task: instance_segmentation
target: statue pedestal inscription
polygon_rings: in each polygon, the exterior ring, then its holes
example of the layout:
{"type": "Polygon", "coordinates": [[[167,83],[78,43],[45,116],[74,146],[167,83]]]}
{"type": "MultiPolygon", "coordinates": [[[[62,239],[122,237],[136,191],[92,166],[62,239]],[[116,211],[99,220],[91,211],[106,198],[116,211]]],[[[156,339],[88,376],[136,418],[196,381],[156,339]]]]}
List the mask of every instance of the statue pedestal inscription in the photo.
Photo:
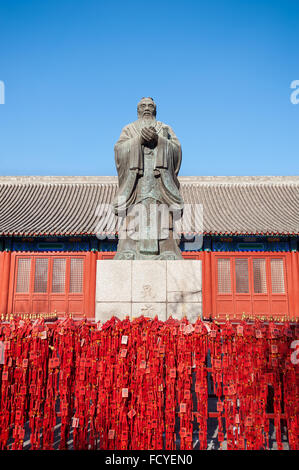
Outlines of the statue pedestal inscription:
{"type": "Polygon", "coordinates": [[[190,322],[195,322],[202,314],[202,270],[201,261],[197,260],[112,260],[97,260],[96,305],[96,321],[105,322],[113,316],[123,319],[127,316],[132,319],[142,315],[153,318],[157,315],[159,319],[164,321],[171,316],[176,319],[180,319],[186,316],[190,322]]]}

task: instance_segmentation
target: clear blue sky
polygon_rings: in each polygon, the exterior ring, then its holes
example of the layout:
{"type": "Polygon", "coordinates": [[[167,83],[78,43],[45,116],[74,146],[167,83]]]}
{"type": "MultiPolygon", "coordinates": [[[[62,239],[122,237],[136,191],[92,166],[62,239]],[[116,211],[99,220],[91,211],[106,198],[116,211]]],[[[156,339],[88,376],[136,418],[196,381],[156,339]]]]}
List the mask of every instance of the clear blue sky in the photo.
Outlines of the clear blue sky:
{"type": "Polygon", "coordinates": [[[105,0],[0,0],[0,80],[5,83],[5,104],[0,106],[0,154],[2,175],[116,175],[113,148],[123,126],[136,119],[136,103],[143,96],[152,96],[157,102],[159,119],[172,126],[182,144],[183,152],[181,175],[293,175],[299,173],[299,105],[290,104],[291,82],[299,79],[299,0],[169,0],[133,1],[105,0]]]}

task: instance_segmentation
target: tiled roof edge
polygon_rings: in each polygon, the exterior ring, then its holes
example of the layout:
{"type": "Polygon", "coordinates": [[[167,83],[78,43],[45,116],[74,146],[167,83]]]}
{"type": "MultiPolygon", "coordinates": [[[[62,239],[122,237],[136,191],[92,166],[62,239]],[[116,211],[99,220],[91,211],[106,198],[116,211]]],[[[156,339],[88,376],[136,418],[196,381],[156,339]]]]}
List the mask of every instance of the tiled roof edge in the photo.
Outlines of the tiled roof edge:
{"type": "MultiPolygon", "coordinates": [[[[179,176],[180,183],[191,184],[232,184],[299,184],[299,176],[296,175],[292,176],[179,176]]],[[[0,184],[83,184],[106,184],[117,183],[117,176],[0,176],[0,184]]]]}

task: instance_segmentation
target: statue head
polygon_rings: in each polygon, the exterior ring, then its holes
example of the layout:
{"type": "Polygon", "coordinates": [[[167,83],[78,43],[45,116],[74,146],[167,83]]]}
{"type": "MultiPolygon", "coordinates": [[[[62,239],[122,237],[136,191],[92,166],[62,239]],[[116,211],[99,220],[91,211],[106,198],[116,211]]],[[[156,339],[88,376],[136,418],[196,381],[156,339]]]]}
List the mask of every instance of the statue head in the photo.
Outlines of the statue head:
{"type": "Polygon", "coordinates": [[[152,119],[156,117],[156,105],[153,99],[149,97],[143,97],[140,101],[137,106],[137,109],[138,119],[152,119]]]}

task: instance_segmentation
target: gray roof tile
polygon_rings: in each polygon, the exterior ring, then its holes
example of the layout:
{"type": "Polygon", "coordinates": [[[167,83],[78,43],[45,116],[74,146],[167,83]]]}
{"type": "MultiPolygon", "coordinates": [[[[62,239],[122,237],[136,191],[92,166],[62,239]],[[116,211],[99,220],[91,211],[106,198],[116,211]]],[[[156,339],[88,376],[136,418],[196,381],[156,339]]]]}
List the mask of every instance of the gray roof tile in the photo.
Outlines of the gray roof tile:
{"type": "MultiPolygon", "coordinates": [[[[95,234],[98,220],[96,209],[99,204],[110,204],[117,191],[117,177],[102,176],[84,177],[53,177],[26,176],[22,177],[0,177],[0,235],[58,235],[95,234]]],[[[195,177],[180,177],[181,189],[185,204],[203,204],[203,233],[221,234],[299,234],[299,176],[269,177],[195,177]]],[[[104,231],[112,232],[116,231],[116,219],[111,212],[104,231]]],[[[190,231],[198,231],[192,219],[190,231]]]]}

